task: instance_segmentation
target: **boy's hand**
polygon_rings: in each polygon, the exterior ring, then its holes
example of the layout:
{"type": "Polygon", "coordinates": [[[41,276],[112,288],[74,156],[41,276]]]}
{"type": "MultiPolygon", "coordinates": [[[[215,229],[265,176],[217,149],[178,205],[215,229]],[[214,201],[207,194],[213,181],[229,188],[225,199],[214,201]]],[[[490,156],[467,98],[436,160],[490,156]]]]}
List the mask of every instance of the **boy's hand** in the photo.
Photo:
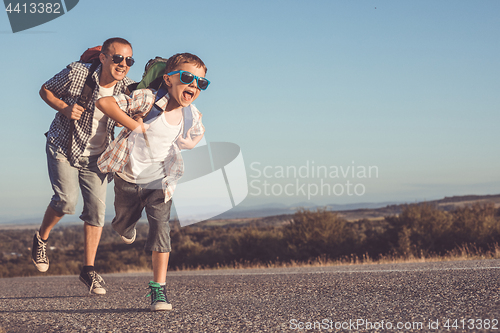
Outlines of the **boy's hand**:
{"type": "Polygon", "coordinates": [[[185,139],[182,136],[182,135],[179,136],[176,142],[179,148],[182,149],[191,149],[195,147],[199,140],[196,140],[196,141],[192,139],[190,134],[191,132],[191,128],[187,131],[187,135],[185,139]]]}
{"type": "Polygon", "coordinates": [[[85,110],[83,107],[77,104],[72,104],[74,105],[69,105],[66,107],[61,111],[68,119],[72,120],[78,120],[80,119],[82,114],[85,110]]]}

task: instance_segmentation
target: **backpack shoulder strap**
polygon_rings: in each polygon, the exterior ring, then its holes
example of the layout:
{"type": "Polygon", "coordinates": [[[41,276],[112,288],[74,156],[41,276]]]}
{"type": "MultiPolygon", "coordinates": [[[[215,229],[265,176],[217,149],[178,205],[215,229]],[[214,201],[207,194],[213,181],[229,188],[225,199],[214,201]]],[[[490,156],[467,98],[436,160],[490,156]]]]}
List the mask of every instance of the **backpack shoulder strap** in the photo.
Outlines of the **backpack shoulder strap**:
{"type": "MultiPolygon", "coordinates": [[[[82,92],[79,97],[76,103],[81,106],[86,110],[87,110],[90,101],[93,95],[93,92],[96,86],[96,82],[92,78],[93,74],[99,65],[100,63],[99,59],[95,59],[90,67],[82,92]]],[[[67,149],[67,157],[71,162],[72,156],[73,134],[75,128],[75,120],[71,120],[70,123],[69,133],[69,137],[67,149]]]]}
{"type": "Polygon", "coordinates": [[[92,76],[95,71],[99,65],[100,63],[99,59],[97,59],[93,61],[91,66],[90,66],[88,74],[81,94],[79,98],[78,99],[77,104],[87,109],[93,94],[93,92],[96,86],[96,82],[92,79],[92,76]]]}
{"type": "Polygon", "coordinates": [[[183,137],[184,138],[188,137],[187,136],[187,132],[192,126],[193,122],[193,118],[192,114],[191,105],[187,106],[182,109],[183,113],[184,124],[183,137]]]}
{"type": "Polygon", "coordinates": [[[143,117],[143,121],[148,121],[155,118],[164,111],[155,103],[167,94],[167,90],[163,87],[159,87],[161,88],[156,92],[155,101],[152,106],[150,110],[146,113],[145,113],[143,117]]]}

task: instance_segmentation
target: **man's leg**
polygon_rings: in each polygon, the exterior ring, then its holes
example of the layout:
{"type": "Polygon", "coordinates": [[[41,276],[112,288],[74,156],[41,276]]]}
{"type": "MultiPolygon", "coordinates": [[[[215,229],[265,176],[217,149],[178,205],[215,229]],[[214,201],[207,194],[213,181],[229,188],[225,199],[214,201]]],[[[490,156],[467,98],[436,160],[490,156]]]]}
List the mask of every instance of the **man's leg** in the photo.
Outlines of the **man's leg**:
{"type": "Polygon", "coordinates": [[[56,211],[49,205],[47,208],[42,221],[42,225],[40,227],[39,232],[40,236],[43,240],[47,240],[52,229],[61,219],[65,214],[64,213],[60,213],[56,211]]]}
{"type": "Polygon", "coordinates": [[[89,157],[82,157],[79,162],[82,166],[79,172],[79,180],[84,204],[83,211],[80,217],[84,222],[84,265],[80,275],[80,279],[89,289],[89,293],[100,294],[105,294],[106,290],[100,284],[105,282],[100,275],[96,273],[94,268],[95,258],[100,240],[104,224],[105,208],[106,186],[107,186],[106,175],[101,173],[97,168],[96,162],[98,156],[93,156],[89,157]]]}
{"type": "Polygon", "coordinates": [[[78,196],[78,170],[70,165],[65,155],[60,152],[57,148],[47,143],[46,150],[49,176],[54,193],[50,203],[45,212],[39,231],[33,236],[32,260],[37,269],[42,272],[48,271],[49,265],[49,260],[46,253],[47,240],[52,229],[61,219],[66,214],[74,214],[74,211],[78,196]]]}
{"type": "Polygon", "coordinates": [[[84,236],[85,240],[84,245],[84,266],[94,266],[97,250],[100,240],[103,228],[84,223],[84,236]]]}

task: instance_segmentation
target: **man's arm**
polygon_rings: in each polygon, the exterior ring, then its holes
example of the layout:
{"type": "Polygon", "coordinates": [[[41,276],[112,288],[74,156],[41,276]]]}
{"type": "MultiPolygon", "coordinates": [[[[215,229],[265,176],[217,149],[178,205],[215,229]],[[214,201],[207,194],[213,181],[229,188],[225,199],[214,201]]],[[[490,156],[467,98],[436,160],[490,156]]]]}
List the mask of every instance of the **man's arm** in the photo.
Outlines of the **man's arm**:
{"type": "Polygon", "coordinates": [[[96,101],[96,107],[100,110],[110,118],[121,124],[127,128],[132,131],[136,130],[139,126],[143,125],[142,122],[142,117],[140,122],[136,121],[127,115],[118,105],[114,97],[111,96],[101,98],[96,101]]]}
{"type": "Polygon", "coordinates": [[[42,99],[51,107],[57,111],[61,113],[69,119],[79,120],[81,116],[85,109],[78,104],[68,105],[54,94],[43,85],[40,90],[39,93],[42,99]]]}

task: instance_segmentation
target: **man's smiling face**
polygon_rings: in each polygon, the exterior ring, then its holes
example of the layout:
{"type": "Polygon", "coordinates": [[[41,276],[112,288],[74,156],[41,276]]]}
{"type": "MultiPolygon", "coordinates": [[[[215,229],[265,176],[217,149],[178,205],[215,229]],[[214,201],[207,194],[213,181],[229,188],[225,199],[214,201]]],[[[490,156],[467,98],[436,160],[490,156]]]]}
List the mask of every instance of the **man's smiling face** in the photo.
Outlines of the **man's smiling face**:
{"type": "Polygon", "coordinates": [[[115,42],[111,44],[109,48],[105,54],[101,54],[100,58],[102,65],[101,85],[105,85],[114,84],[118,81],[121,81],[127,74],[130,68],[126,63],[126,57],[132,57],[133,53],[131,47],[128,45],[115,42]],[[113,55],[123,55],[123,61],[117,64],[113,62],[113,55]]]}

